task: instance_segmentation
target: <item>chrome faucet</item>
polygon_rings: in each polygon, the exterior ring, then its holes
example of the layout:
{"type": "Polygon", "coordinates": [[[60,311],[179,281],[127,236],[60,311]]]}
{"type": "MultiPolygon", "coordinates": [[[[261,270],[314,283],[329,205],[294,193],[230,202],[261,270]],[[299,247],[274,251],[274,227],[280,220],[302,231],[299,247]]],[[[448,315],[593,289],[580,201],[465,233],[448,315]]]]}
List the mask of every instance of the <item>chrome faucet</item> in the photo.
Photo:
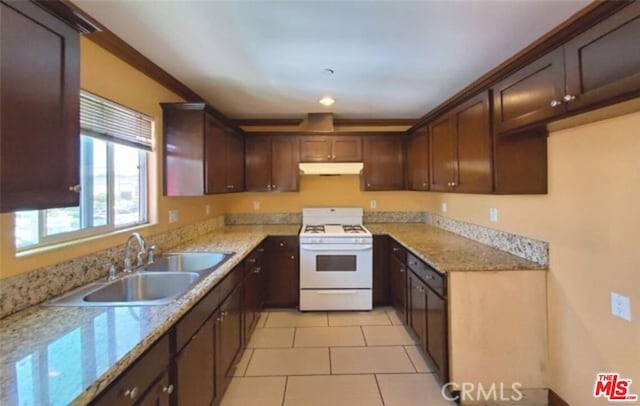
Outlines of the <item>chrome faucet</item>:
{"type": "Polygon", "coordinates": [[[143,258],[147,253],[144,240],[142,236],[138,233],[134,231],[128,238],[125,245],[124,272],[128,273],[132,271],[132,266],[130,257],[131,253],[131,240],[137,240],[139,246],[139,250],[137,256],[137,262],[136,267],[140,267],[144,265],[143,262],[143,258]]]}

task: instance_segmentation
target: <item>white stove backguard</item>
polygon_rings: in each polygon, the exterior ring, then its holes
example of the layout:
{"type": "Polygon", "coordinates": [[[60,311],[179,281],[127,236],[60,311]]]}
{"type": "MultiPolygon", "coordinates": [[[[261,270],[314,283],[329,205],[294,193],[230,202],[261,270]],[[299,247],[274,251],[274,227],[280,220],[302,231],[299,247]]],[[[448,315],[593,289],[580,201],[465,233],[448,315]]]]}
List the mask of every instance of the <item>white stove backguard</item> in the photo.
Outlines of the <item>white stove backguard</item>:
{"type": "Polygon", "coordinates": [[[339,224],[362,224],[363,220],[363,208],[303,208],[302,215],[302,223],[306,225],[339,224]]]}

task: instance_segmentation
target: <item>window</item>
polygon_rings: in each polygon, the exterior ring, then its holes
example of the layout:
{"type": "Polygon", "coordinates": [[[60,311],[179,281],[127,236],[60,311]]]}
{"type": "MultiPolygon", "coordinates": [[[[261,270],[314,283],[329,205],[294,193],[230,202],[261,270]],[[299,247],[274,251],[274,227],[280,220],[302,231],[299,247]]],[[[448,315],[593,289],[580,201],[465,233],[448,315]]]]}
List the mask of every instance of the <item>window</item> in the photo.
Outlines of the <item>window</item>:
{"type": "Polygon", "coordinates": [[[95,235],[140,224],[147,223],[147,206],[148,190],[147,183],[148,155],[152,145],[152,122],[151,118],[84,91],[80,95],[81,142],[80,203],[78,207],[61,208],[36,211],[23,211],[15,213],[15,245],[18,250],[76,239],[80,237],[95,235]]]}

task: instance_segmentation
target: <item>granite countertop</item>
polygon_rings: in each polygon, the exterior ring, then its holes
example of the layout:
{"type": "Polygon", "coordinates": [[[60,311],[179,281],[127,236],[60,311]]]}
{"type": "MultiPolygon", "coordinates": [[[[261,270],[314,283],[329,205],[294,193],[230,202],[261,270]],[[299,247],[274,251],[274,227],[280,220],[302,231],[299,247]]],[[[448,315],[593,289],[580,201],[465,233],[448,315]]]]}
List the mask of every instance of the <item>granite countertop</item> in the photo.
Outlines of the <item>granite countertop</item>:
{"type": "Polygon", "coordinates": [[[414,223],[379,224],[367,224],[366,227],[374,234],[388,234],[427,263],[440,272],[481,271],[530,270],[540,270],[547,269],[547,266],[536,263],[474,241],[430,225],[414,223]]]}
{"type": "Polygon", "coordinates": [[[275,226],[231,226],[169,249],[166,251],[232,251],[237,253],[177,301],[163,306],[131,307],[45,307],[37,305],[0,320],[0,404],[5,405],[65,405],[69,404],[80,405],[88,403],[130,365],[200,299],[240,262],[254,248],[268,235],[294,235],[298,233],[300,225],[275,226]]]}
{"type": "MultiPolygon", "coordinates": [[[[0,405],[30,404],[75,405],[88,403],[117,377],[176,322],[268,235],[296,235],[299,231],[299,225],[266,225],[262,226],[229,226],[165,251],[232,251],[237,253],[178,300],[168,305],[141,307],[49,307],[35,306],[0,320],[0,405]]],[[[388,234],[441,272],[470,271],[544,269],[545,267],[426,224],[372,224],[367,226],[374,234],[388,234]]]]}

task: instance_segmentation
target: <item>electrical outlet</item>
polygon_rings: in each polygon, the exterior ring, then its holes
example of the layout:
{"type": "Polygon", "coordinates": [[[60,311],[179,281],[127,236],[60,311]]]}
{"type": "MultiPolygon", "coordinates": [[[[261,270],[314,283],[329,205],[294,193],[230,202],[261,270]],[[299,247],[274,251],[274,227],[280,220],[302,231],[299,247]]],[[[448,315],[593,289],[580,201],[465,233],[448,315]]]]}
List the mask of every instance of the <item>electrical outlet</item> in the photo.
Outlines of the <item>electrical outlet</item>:
{"type": "Polygon", "coordinates": [[[442,202],[441,207],[441,211],[444,213],[446,213],[448,209],[447,204],[446,202],[442,202]]]}
{"type": "Polygon", "coordinates": [[[370,200],[370,208],[372,209],[376,209],[377,207],[377,201],[375,200],[370,200]]]}
{"type": "Polygon", "coordinates": [[[211,207],[210,204],[207,204],[205,207],[205,211],[206,215],[210,215],[211,211],[211,207]]]}
{"type": "Polygon", "coordinates": [[[613,315],[622,319],[629,321],[631,321],[631,312],[630,299],[627,297],[611,291],[611,311],[613,315]]]}
{"type": "Polygon", "coordinates": [[[179,213],[177,209],[171,209],[173,210],[169,210],[169,223],[174,223],[178,221],[179,217],[179,213]]]}
{"type": "Polygon", "coordinates": [[[253,201],[253,210],[259,210],[260,208],[260,201],[256,200],[257,201],[253,201]]]}
{"type": "Polygon", "coordinates": [[[490,222],[498,222],[498,209],[496,208],[490,208],[489,212],[489,216],[490,222]]]}

